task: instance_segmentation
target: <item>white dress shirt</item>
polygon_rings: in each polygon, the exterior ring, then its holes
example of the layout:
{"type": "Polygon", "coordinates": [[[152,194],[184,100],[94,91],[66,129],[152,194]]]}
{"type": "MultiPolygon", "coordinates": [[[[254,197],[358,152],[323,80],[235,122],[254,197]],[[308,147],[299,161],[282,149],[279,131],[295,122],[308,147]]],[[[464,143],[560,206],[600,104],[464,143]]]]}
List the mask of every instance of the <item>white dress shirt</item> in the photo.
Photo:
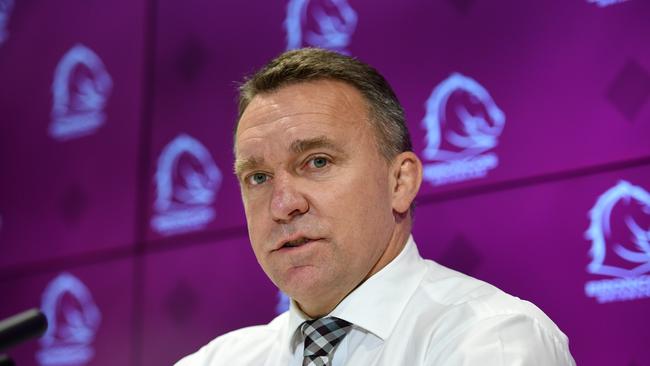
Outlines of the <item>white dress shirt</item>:
{"type": "MultiPolygon", "coordinates": [[[[402,252],[391,262],[347,296],[329,315],[345,320],[354,326],[333,352],[332,366],[406,366],[429,365],[454,366],[474,365],[487,366],[521,366],[526,365],[561,366],[576,365],[568,349],[568,339],[548,317],[533,304],[507,294],[491,285],[442,266],[420,256],[415,243],[411,237],[402,252]]],[[[195,353],[179,361],[175,366],[244,366],[301,366],[303,361],[303,337],[299,329],[302,322],[309,319],[292,301],[289,311],[280,315],[266,325],[243,328],[218,337],[195,353]]]]}

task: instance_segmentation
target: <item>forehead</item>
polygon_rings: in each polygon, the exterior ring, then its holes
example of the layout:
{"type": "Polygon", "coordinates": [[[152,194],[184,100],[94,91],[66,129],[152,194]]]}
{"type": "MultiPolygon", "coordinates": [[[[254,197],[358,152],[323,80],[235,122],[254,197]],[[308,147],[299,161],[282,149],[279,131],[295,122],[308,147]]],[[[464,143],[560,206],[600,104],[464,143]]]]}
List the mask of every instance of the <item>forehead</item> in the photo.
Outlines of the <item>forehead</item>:
{"type": "Polygon", "coordinates": [[[348,135],[352,132],[368,132],[368,113],[367,103],[359,91],[344,82],[328,80],[317,80],[288,85],[270,93],[259,94],[253,98],[241,117],[235,138],[235,152],[238,157],[252,148],[256,150],[271,143],[284,142],[288,147],[294,140],[324,136],[334,138],[338,135],[348,135]]]}

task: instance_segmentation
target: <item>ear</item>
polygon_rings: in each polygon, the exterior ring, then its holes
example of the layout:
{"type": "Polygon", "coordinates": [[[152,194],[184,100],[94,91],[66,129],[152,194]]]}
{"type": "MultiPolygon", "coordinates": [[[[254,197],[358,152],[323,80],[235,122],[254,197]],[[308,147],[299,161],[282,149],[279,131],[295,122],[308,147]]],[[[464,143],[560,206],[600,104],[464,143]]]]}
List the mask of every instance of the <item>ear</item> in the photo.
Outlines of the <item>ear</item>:
{"type": "Polygon", "coordinates": [[[418,157],[411,151],[401,153],[392,160],[391,167],[391,173],[393,185],[392,188],[392,206],[393,210],[400,214],[407,213],[419,190],[422,180],[422,164],[418,157]]]}

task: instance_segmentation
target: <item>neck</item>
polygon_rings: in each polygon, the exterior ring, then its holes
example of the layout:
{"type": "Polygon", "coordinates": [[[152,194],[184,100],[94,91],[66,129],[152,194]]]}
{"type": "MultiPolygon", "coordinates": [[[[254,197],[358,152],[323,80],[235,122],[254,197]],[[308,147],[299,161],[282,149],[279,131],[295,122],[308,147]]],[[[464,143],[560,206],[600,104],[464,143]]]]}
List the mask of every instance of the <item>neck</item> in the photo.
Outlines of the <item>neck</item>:
{"type": "Polygon", "coordinates": [[[398,225],[392,234],[389,243],[386,247],[382,255],[372,268],[366,277],[358,284],[360,285],[383,268],[398,256],[405,246],[410,235],[410,231],[411,227],[410,223],[410,219],[408,219],[408,225],[398,225]]]}

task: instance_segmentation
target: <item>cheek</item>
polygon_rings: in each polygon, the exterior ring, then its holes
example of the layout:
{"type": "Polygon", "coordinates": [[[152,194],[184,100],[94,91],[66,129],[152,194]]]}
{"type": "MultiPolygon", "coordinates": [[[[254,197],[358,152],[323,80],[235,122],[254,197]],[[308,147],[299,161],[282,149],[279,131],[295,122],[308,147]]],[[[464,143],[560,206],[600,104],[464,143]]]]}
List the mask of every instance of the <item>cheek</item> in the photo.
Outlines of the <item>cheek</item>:
{"type": "Polygon", "coordinates": [[[370,255],[376,247],[376,243],[385,241],[391,230],[394,224],[394,218],[392,209],[391,198],[387,175],[376,174],[372,175],[369,174],[367,179],[363,179],[353,197],[350,198],[354,200],[354,213],[356,217],[349,218],[350,222],[355,224],[356,227],[351,228],[363,243],[367,243],[368,248],[360,248],[370,255]]]}
{"type": "Polygon", "coordinates": [[[351,179],[347,180],[344,184],[338,185],[336,190],[330,190],[328,193],[331,204],[330,214],[336,222],[335,227],[353,240],[359,240],[363,241],[383,235],[383,231],[390,228],[393,218],[387,176],[382,176],[378,174],[366,174],[364,175],[356,175],[351,179]]]}
{"type": "Polygon", "coordinates": [[[248,234],[251,244],[253,250],[258,259],[262,259],[258,256],[262,253],[265,244],[264,239],[268,237],[268,234],[264,219],[264,212],[262,208],[259,204],[255,204],[249,200],[244,200],[244,207],[248,234]]]}
{"type": "Polygon", "coordinates": [[[372,171],[368,171],[350,183],[349,188],[350,199],[354,201],[356,207],[365,212],[369,216],[389,210],[390,204],[390,192],[387,174],[380,174],[383,172],[372,171]]]}
{"type": "Polygon", "coordinates": [[[242,195],[242,199],[245,213],[246,219],[249,229],[253,226],[257,228],[262,221],[266,212],[265,209],[268,206],[265,206],[262,198],[255,195],[242,195]]]}

